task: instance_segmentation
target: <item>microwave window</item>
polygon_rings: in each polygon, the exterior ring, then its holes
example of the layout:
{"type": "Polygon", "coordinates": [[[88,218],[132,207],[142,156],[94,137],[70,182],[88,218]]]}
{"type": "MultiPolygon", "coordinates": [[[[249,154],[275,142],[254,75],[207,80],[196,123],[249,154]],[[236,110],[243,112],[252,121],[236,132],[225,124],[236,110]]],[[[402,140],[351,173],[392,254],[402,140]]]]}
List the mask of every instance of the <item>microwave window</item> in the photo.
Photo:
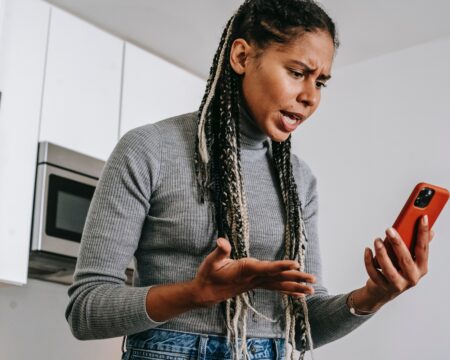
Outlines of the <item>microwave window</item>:
{"type": "Polygon", "coordinates": [[[55,223],[57,228],[63,229],[77,233],[82,233],[87,214],[90,204],[90,199],[89,199],[63,191],[58,191],[57,200],[57,209],[55,223]]]}
{"type": "Polygon", "coordinates": [[[94,186],[89,185],[52,174],[49,177],[46,228],[47,235],[65,239],[77,242],[80,242],[82,233],[91,201],[95,190],[94,186]]]}

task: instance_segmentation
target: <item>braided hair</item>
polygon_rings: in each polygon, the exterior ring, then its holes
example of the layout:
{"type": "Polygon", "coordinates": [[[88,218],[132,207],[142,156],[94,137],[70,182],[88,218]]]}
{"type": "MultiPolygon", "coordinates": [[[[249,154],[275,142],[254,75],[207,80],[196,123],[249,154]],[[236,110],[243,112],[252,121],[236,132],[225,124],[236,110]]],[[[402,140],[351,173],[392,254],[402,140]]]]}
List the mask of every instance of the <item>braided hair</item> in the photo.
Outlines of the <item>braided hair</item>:
{"type": "MultiPolygon", "coordinates": [[[[213,203],[215,211],[214,219],[218,230],[218,236],[227,238],[231,245],[231,258],[237,259],[249,257],[249,227],[246,196],[244,191],[240,157],[239,107],[242,97],[241,78],[232,68],[229,61],[231,45],[235,39],[242,38],[262,51],[273,43],[286,44],[303,33],[323,30],[329,32],[336,49],[339,45],[334,23],[321,7],[312,0],[246,0],[229,20],[224,30],[210,70],[205,92],[199,110],[195,157],[195,169],[201,203],[208,199],[213,203]]],[[[290,137],[282,142],[271,141],[272,162],[279,181],[286,217],[284,237],[285,248],[284,259],[298,260],[300,267],[300,271],[304,271],[305,261],[306,241],[301,206],[291,164],[291,142],[290,137]]],[[[271,321],[252,307],[252,293],[242,293],[222,304],[225,313],[228,341],[233,343],[233,357],[239,359],[243,352],[247,356],[246,339],[246,323],[248,308],[271,321]],[[242,339],[240,348],[238,344],[238,338],[242,339]]],[[[286,347],[290,342],[294,350],[296,346],[295,341],[296,323],[301,332],[300,339],[301,358],[303,360],[308,341],[311,350],[313,347],[305,298],[296,299],[283,294],[283,303],[285,311],[285,329],[286,347]]]]}

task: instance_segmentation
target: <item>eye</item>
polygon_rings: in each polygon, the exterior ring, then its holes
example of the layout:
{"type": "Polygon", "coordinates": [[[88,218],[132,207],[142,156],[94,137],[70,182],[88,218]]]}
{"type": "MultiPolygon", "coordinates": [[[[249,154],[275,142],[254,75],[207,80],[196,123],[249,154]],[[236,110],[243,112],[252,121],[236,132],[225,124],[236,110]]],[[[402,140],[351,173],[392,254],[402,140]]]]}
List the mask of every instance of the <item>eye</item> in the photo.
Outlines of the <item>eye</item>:
{"type": "Polygon", "coordinates": [[[326,83],[318,81],[317,83],[316,81],[316,88],[321,89],[327,87],[326,83]]]}
{"type": "Polygon", "coordinates": [[[299,79],[304,77],[304,74],[301,72],[295,70],[289,69],[289,71],[294,78],[299,79]]]}

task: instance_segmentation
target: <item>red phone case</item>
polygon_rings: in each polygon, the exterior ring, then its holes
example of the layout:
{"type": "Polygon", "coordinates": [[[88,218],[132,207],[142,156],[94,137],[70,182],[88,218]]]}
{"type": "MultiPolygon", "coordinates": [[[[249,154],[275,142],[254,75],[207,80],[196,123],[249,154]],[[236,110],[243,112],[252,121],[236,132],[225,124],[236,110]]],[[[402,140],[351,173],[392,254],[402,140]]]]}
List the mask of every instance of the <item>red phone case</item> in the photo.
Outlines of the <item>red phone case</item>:
{"type": "MultiPolygon", "coordinates": [[[[412,255],[414,256],[414,251],[416,235],[418,222],[425,213],[428,217],[429,229],[431,229],[436,220],[449,198],[449,192],[447,189],[423,182],[416,185],[396,220],[393,226],[397,231],[407,246],[410,250],[412,255]],[[423,208],[415,206],[415,201],[418,195],[425,187],[434,190],[434,194],[429,204],[423,208]]],[[[386,243],[388,252],[395,266],[398,268],[398,263],[389,242],[386,243]]]]}

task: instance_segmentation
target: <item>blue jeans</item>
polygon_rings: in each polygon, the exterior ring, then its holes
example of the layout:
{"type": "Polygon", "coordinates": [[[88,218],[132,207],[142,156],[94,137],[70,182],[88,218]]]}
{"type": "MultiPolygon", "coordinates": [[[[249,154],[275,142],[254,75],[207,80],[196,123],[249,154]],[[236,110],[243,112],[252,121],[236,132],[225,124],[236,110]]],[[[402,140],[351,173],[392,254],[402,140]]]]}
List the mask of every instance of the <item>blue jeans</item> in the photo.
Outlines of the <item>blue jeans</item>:
{"type": "MultiPolygon", "coordinates": [[[[232,360],[232,352],[231,345],[227,345],[227,341],[225,336],[210,335],[184,332],[155,328],[141,333],[129,336],[127,340],[127,351],[123,353],[122,360],[228,360],[232,360]]],[[[247,345],[250,360],[285,360],[285,340],[281,338],[247,338],[247,345]]]]}

